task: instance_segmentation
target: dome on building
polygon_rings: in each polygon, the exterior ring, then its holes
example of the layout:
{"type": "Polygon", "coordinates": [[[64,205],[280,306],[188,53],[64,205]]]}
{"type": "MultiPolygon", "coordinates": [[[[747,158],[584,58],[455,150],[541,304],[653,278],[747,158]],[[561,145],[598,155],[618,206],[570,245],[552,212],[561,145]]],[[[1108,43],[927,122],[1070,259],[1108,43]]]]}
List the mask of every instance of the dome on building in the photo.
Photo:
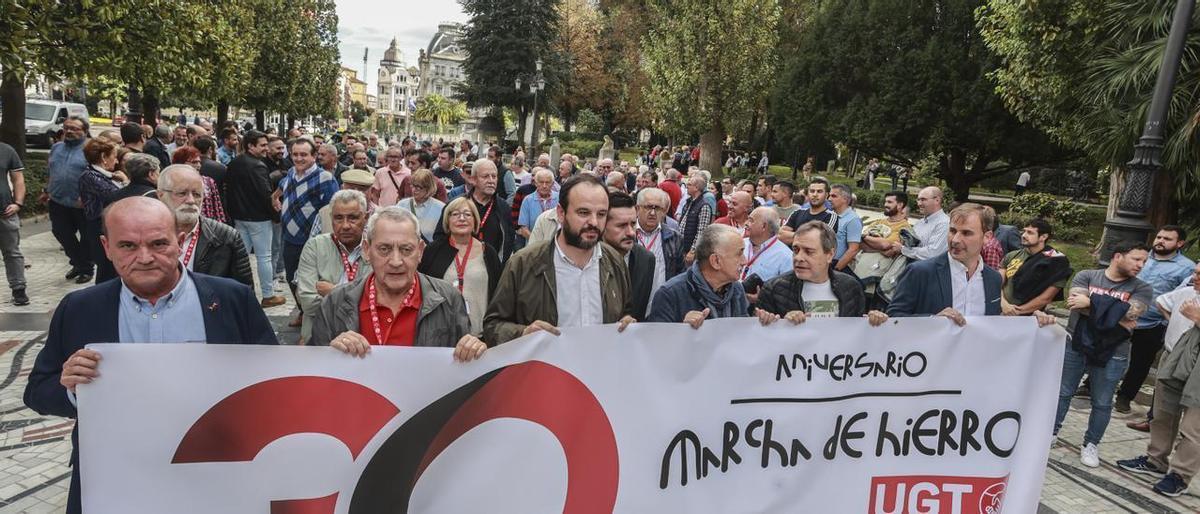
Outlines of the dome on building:
{"type": "Polygon", "coordinates": [[[462,25],[454,23],[444,23],[439,25],[439,29],[430,42],[427,52],[429,55],[446,54],[460,54],[464,52],[460,47],[459,38],[462,38],[462,25]]]}
{"type": "Polygon", "coordinates": [[[384,53],[384,55],[379,64],[384,67],[397,68],[403,67],[403,54],[399,49],[397,39],[393,38],[388,49],[384,53]]]}

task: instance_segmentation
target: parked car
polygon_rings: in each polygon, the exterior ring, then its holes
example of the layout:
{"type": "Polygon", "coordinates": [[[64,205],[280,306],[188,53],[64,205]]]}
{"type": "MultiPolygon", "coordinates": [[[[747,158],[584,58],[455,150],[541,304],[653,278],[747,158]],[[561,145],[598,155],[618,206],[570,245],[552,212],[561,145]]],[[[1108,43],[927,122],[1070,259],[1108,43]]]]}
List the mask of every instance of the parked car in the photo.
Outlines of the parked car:
{"type": "Polygon", "coordinates": [[[87,109],[83,104],[41,100],[27,100],[25,107],[25,129],[27,144],[49,147],[61,132],[63,122],[70,116],[79,116],[85,119],[90,118],[87,109]]]}

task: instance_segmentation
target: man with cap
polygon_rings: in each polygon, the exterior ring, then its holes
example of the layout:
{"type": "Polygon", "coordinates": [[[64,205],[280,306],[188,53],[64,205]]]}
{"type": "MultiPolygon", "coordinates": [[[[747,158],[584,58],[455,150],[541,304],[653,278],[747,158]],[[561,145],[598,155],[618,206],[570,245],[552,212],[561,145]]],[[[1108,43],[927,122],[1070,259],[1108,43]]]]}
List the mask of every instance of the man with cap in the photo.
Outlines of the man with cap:
{"type": "MultiPolygon", "coordinates": [[[[342,184],[340,190],[353,190],[361,192],[365,195],[375,182],[375,176],[368,171],[356,169],[348,169],[341,174],[342,184]]],[[[310,237],[314,237],[321,234],[326,234],[331,232],[332,223],[331,218],[332,204],[320,208],[316,221],[313,225],[310,237]]],[[[367,216],[373,211],[373,207],[369,202],[367,216]]]]}

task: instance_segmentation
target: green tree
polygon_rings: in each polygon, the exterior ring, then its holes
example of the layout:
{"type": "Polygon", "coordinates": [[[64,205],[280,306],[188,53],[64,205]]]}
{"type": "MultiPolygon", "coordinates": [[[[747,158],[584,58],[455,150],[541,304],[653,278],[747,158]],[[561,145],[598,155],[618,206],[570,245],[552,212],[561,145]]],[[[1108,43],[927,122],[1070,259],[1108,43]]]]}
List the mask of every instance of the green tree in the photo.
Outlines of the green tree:
{"type": "Polygon", "coordinates": [[[255,43],[261,48],[254,63],[248,85],[242,92],[241,101],[243,105],[256,111],[256,116],[265,111],[274,111],[296,116],[318,115],[333,116],[336,111],[335,91],[340,65],[340,58],[337,46],[337,17],[333,0],[258,0],[259,4],[254,33],[255,43]]]}
{"type": "Polygon", "coordinates": [[[123,21],[132,18],[141,1],[133,0],[40,2],[29,0],[0,0],[0,50],[0,67],[2,74],[0,81],[0,103],[4,106],[0,129],[0,140],[13,146],[19,154],[24,155],[25,82],[30,78],[40,74],[56,80],[67,74],[82,75],[109,69],[122,58],[121,46],[124,40],[127,26],[123,21]]]}
{"type": "Polygon", "coordinates": [[[648,97],[652,112],[664,133],[686,137],[700,132],[701,168],[715,171],[721,167],[721,150],[730,128],[746,125],[754,109],[769,92],[776,73],[775,67],[778,36],[777,26],[781,13],[777,0],[733,0],[721,2],[709,2],[697,0],[656,0],[649,5],[649,31],[642,40],[643,66],[649,80],[648,97]]]}
{"type": "Polygon", "coordinates": [[[826,3],[816,11],[786,60],[783,75],[774,94],[772,120],[780,141],[790,146],[813,147],[839,142],[911,167],[930,155],[937,161],[937,174],[959,198],[967,198],[971,184],[1022,168],[1059,162],[1068,157],[1041,132],[1015,118],[1005,108],[988,76],[998,66],[998,58],[984,45],[975,24],[974,12],[983,0],[852,0],[826,3]]]}
{"type": "Polygon", "coordinates": [[[560,24],[559,0],[460,0],[464,12],[470,16],[461,42],[468,56],[462,65],[466,78],[455,95],[472,107],[514,107],[518,112],[518,134],[525,134],[525,121],[533,105],[534,95],[528,91],[525,80],[522,91],[515,90],[514,79],[535,73],[535,62],[541,59],[547,91],[553,91],[562,81],[567,60],[554,49],[560,24]]]}
{"type": "MultiPolygon", "coordinates": [[[[1147,116],[1176,0],[1045,0],[1034,3],[990,0],[978,12],[978,21],[985,43],[1004,60],[993,75],[1006,106],[1019,117],[1048,132],[1065,145],[1082,150],[1091,159],[1120,171],[1130,158],[1147,116]]],[[[1157,178],[1150,220],[1157,225],[1175,221],[1178,205],[1194,205],[1200,201],[1200,146],[1194,143],[1200,125],[1200,73],[1200,29],[1191,29],[1165,127],[1164,170],[1157,178]]],[[[1191,225],[1200,224],[1200,213],[1188,209],[1180,212],[1191,225]]],[[[1199,11],[1193,17],[1193,28],[1200,22],[1199,11]]]]}
{"type": "Polygon", "coordinates": [[[446,125],[455,125],[468,116],[466,104],[460,101],[451,100],[437,94],[431,94],[420,99],[417,108],[414,113],[414,117],[417,121],[436,124],[438,133],[443,133],[446,125]]]}

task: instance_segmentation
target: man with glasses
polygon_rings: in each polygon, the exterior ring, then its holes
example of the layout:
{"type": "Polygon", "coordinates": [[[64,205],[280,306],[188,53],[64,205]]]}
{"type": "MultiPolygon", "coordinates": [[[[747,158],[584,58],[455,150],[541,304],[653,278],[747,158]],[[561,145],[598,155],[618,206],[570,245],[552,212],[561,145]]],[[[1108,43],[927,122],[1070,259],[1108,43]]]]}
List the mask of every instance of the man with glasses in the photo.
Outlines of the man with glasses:
{"type": "Polygon", "coordinates": [[[656,188],[647,188],[638,195],[636,207],[637,217],[637,243],[655,256],[655,267],[650,297],[653,298],[658,289],[669,279],[684,271],[682,238],[678,230],[667,225],[664,221],[670,205],[670,199],[666,192],[656,188]]]}
{"type": "Polygon", "coordinates": [[[201,215],[201,207],[205,197],[205,190],[201,175],[190,165],[172,165],[161,171],[157,186],[157,196],[173,212],[176,222],[176,232],[185,235],[180,244],[182,251],[179,258],[183,267],[190,271],[232,279],[252,287],[253,281],[248,255],[236,229],[201,215]]]}

